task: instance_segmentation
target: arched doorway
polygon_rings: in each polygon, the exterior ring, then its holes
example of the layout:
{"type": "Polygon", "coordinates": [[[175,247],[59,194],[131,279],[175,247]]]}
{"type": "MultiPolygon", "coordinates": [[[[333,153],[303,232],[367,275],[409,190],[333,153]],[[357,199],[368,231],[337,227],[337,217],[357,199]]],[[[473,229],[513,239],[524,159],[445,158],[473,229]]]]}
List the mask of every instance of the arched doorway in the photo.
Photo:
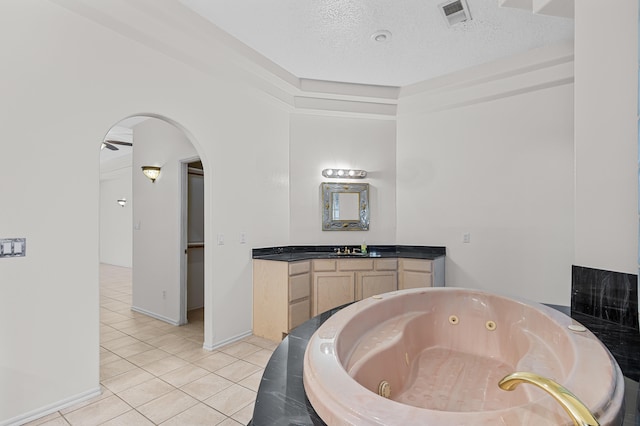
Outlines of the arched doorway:
{"type": "MultiPolygon", "coordinates": [[[[189,209],[197,208],[204,209],[204,199],[192,201],[194,191],[190,190],[189,177],[195,166],[199,167],[199,195],[204,198],[204,170],[199,153],[183,130],[169,120],[160,116],[132,116],[119,122],[106,134],[101,153],[101,172],[100,241],[101,263],[110,263],[123,269],[109,268],[110,276],[120,283],[120,287],[111,288],[101,302],[112,295],[116,299],[107,301],[107,306],[101,305],[101,314],[107,316],[105,331],[101,335],[124,337],[108,328],[120,321],[120,325],[126,325],[141,314],[175,326],[182,325],[179,336],[202,347],[204,322],[204,211],[194,215],[203,219],[197,250],[189,247],[189,209]],[[160,167],[160,175],[153,181],[146,177],[141,170],[143,166],[160,167]],[[187,308],[194,308],[200,311],[188,325],[187,308]],[[124,261],[113,262],[114,255],[119,253],[123,259],[130,252],[130,265],[124,261]],[[127,278],[127,268],[130,276],[130,293],[122,281],[127,278]],[[189,252],[200,261],[189,262],[189,252]],[[109,158],[103,162],[104,152],[109,158]]],[[[140,330],[117,330],[145,343],[146,339],[161,338],[159,331],[133,324],[140,330]]],[[[105,268],[104,264],[101,268],[101,284],[105,268]]]]}

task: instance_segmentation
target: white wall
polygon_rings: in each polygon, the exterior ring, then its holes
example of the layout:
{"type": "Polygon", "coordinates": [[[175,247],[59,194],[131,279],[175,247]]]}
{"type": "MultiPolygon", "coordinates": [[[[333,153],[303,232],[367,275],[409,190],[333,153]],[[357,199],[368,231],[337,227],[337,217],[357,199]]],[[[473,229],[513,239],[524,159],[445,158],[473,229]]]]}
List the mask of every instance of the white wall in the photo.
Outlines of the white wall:
{"type": "Polygon", "coordinates": [[[575,264],[595,268],[637,274],[638,270],[638,106],[638,2],[633,0],[618,1],[614,9],[606,2],[595,0],[582,0],[575,3],[575,160],[576,166],[575,187],[575,264]]]}
{"type": "Polygon", "coordinates": [[[218,66],[193,68],[141,43],[134,42],[70,10],[45,0],[0,2],[0,46],[4,65],[0,69],[0,87],[3,108],[0,120],[3,133],[1,181],[12,185],[2,185],[1,236],[27,237],[27,257],[0,261],[3,292],[0,302],[0,424],[40,414],[98,391],[99,375],[99,304],[98,285],[99,245],[99,143],[110,128],[125,117],[147,112],[169,117],[186,129],[205,166],[207,241],[219,232],[232,236],[242,229],[248,232],[250,244],[229,243],[206,251],[207,278],[205,296],[211,309],[206,313],[205,341],[210,347],[251,330],[251,274],[250,245],[288,242],[288,109],[252,86],[260,79],[247,68],[238,69],[240,61],[221,45],[212,44],[218,66]],[[269,214],[255,215],[256,207],[270,205],[269,214]],[[244,170],[245,174],[236,178],[237,170],[244,170]]]}
{"type": "Polygon", "coordinates": [[[324,115],[292,114],[290,136],[290,191],[291,207],[290,230],[292,244],[337,244],[349,244],[360,245],[365,239],[368,244],[393,244],[395,237],[396,210],[395,203],[395,172],[396,126],[394,120],[340,117],[324,115]],[[369,231],[340,232],[322,231],[321,224],[321,183],[339,181],[325,178],[321,174],[322,169],[341,167],[368,170],[367,179],[352,181],[370,183],[370,215],[371,221],[369,231]]]}
{"type": "MultiPolygon", "coordinates": [[[[129,164],[110,172],[101,171],[100,190],[100,262],[125,267],[132,267],[132,242],[133,238],[132,207],[133,203],[132,190],[131,156],[127,156],[129,164]],[[127,201],[126,206],[122,207],[116,201],[124,197],[127,201]]],[[[117,157],[114,162],[121,163],[117,157]]]]}
{"type": "Polygon", "coordinates": [[[158,119],[150,119],[134,126],[133,171],[133,189],[136,196],[133,205],[133,266],[132,307],[136,310],[150,314],[175,324],[180,323],[180,304],[181,260],[183,256],[181,237],[183,226],[181,213],[182,169],[181,161],[193,159],[199,155],[184,133],[173,125],[158,119]],[[154,183],[141,173],[141,166],[161,166],[160,176],[154,183]]]}
{"type": "MultiPolygon", "coordinates": [[[[398,122],[397,179],[398,243],[440,245],[447,247],[446,270],[447,286],[479,288],[541,301],[569,305],[571,265],[573,254],[573,87],[568,84],[513,95],[500,92],[510,85],[508,78],[491,81],[493,91],[499,94],[495,100],[486,101],[481,98],[464,106],[442,110],[424,109],[433,101],[434,93],[420,93],[401,100],[398,122]],[[464,233],[470,233],[470,243],[463,243],[464,233]]],[[[448,96],[436,95],[450,98],[480,89],[472,85],[448,96]]]]}

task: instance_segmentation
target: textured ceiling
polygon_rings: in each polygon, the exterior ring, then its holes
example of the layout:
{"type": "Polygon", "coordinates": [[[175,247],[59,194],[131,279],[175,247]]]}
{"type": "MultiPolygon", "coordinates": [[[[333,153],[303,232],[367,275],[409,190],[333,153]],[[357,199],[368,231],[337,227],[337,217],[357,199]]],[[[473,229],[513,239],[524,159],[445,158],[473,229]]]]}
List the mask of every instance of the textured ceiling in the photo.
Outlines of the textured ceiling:
{"type": "Polygon", "coordinates": [[[539,15],[523,10],[498,7],[498,0],[466,0],[473,20],[449,28],[439,7],[444,0],[179,0],[182,4],[190,8],[233,36],[298,77],[311,79],[392,86],[403,86],[433,78],[476,65],[551,44],[573,39],[573,19],[539,15]],[[380,29],[391,32],[391,39],[383,43],[375,42],[370,36],[380,29]]]}

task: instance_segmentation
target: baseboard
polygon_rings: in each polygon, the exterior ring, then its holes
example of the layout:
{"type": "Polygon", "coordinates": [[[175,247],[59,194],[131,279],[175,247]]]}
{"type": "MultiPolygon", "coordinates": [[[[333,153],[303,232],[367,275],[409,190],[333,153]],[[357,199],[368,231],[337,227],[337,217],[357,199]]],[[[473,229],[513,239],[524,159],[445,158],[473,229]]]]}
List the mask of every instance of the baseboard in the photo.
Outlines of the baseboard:
{"type": "Polygon", "coordinates": [[[154,318],[168,323],[175,326],[179,326],[180,324],[179,322],[169,318],[146,310],[138,307],[133,306],[132,305],[131,310],[154,318]]]}
{"type": "Polygon", "coordinates": [[[217,349],[221,347],[240,340],[253,334],[252,333],[251,331],[247,331],[247,332],[234,336],[219,342],[217,342],[211,345],[203,344],[203,349],[208,351],[212,351],[217,349]]]}
{"type": "Polygon", "coordinates": [[[48,415],[100,395],[101,393],[100,387],[92,389],[51,404],[45,406],[18,416],[0,422],[0,426],[14,426],[21,425],[48,415]]]}

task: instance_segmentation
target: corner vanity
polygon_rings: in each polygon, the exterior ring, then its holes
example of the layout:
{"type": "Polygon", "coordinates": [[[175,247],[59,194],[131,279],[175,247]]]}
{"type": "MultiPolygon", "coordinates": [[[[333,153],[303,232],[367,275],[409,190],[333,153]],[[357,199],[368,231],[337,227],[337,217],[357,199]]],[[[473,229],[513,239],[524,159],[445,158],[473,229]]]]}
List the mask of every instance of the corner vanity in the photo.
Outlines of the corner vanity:
{"type": "Polygon", "coordinates": [[[338,253],[335,246],[295,246],[253,249],[253,334],[275,341],[280,341],[293,329],[312,317],[333,308],[378,294],[401,289],[437,286],[445,286],[444,267],[445,247],[413,246],[387,246],[370,246],[367,253],[338,253]]]}

